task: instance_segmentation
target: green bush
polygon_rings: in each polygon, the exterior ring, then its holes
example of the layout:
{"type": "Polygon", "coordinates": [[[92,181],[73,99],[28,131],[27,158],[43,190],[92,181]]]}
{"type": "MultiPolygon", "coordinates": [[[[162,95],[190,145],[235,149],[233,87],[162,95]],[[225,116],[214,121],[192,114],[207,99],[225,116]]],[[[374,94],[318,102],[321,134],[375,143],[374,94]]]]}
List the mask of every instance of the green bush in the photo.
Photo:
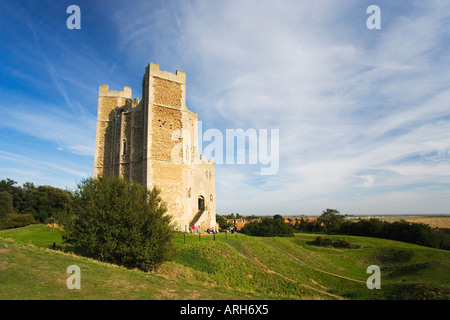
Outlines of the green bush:
{"type": "Polygon", "coordinates": [[[4,192],[8,193],[12,198],[13,211],[16,213],[27,214],[32,214],[35,219],[43,223],[47,218],[51,218],[56,212],[64,211],[68,211],[72,197],[71,192],[50,186],[40,186],[36,187],[33,183],[29,182],[24,183],[22,187],[16,186],[17,182],[8,178],[5,180],[0,180],[0,216],[4,207],[2,200],[5,196],[1,194],[4,192]]]}
{"type": "Polygon", "coordinates": [[[436,237],[439,241],[439,248],[442,249],[446,250],[450,250],[450,229],[448,228],[434,228],[433,231],[436,237]]]}
{"type": "Polygon", "coordinates": [[[70,218],[62,219],[65,232],[63,236],[64,241],[78,248],[81,253],[102,261],[122,265],[128,268],[136,268],[146,271],[155,269],[163,262],[172,258],[175,251],[173,239],[175,234],[170,223],[171,217],[165,214],[166,210],[165,205],[159,196],[159,191],[155,189],[148,191],[141,185],[137,183],[130,184],[123,179],[114,177],[100,176],[102,177],[85,179],[79,185],[73,196],[72,207],[70,218]]]}
{"type": "Polygon", "coordinates": [[[7,229],[19,228],[38,223],[31,214],[8,214],[0,220],[0,230],[7,229]]]}
{"type": "Polygon", "coordinates": [[[219,225],[219,228],[222,229],[227,229],[232,226],[231,224],[227,222],[227,220],[223,217],[225,216],[217,215],[216,216],[216,221],[219,225]]]}
{"type": "Polygon", "coordinates": [[[274,237],[289,237],[294,236],[294,228],[290,225],[284,222],[284,220],[280,215],[276,215],[272,218],[267,217],[260,220],[262,221],[255,221],[244,225],[244,226],[241,230],[242,233],[253,236],[274,237]]]}
{"type": "Polygon", "coordinates": [[[445,230],[433,229],[428,225],[421,223],[414,223],[403,220],[392,222],[382,221],[378,219],[372,218],[370,219],[362,219],[356,222],[350,221],[344,221],[341,225],[337,233],[344,234],[361,236],[376,237],[412,243],[430,247],[445,249],[449,249],[450,245],[449,243],[450,239],[446,234],[445,230]]]}
{"type": "Polygon", "coordinates": [[[313,241],[307,243],[312,245],[319,246],[324,246],[328,247],[328,246],[336,248],[346,248],[351,249],[360,248],[360,246],[354,245],[351,243],[347,241],[340,239],[333,240],[328,238],[322,238],[321,236],[317,236],[314,241],[313,241]]]}
{"type": "Polygon", "coordinates": [[[7,215],[13,213],[13,200],[11,195],[6,191],[0,191],[0,219],[4,218],[7,215]]]}

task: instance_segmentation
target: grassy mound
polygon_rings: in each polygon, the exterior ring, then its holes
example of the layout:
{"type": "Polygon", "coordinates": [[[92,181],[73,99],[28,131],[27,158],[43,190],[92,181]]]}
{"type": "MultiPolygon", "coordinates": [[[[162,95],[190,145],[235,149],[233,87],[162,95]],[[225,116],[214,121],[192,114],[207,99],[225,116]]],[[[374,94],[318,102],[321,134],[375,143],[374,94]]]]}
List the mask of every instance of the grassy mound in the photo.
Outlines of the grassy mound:
{"type": "Polygon", "coordinates": [[[101,263],[71,254],[49,249],[55,241],[57,249],[61,249],[61,230],[52,229],[42,225],[32,225],[24,228],[0,232],[0,268],[2,272],[0,298],[5,299],[174,299],[450,299],[450,252],[401,242],[373,238],[344,236],[326,236],[334,243],[352,244],[346,247],[320,246],[313,244],[318,235],[297,233],[295,237],[272,238],[252,237],[241,235],[178,235],[176,239],[177,253],[175,260],[164,263],[156,273],[146,273],[101,263]],[[74,264],[81,267],[82,290],[68,290],[66,286],[68,275],[65,268],[74,264]],[[369,275],[366,271],[369,265],[378,265],[381,270],[381,290],[369,290],[365,284],[369,275]]]}

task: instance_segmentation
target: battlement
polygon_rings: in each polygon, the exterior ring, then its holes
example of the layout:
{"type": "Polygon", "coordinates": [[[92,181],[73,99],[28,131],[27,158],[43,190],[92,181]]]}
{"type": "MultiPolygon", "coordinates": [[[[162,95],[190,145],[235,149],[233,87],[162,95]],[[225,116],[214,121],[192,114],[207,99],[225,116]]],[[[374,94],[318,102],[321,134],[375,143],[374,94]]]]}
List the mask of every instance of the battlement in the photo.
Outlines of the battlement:
{"type": "Polygon", "coordinates": [[[107,85],[101,85],[99,88],[99,97],[118,97],[128,99],[132,99],[132,91],[130,87],[128,87],[124,86],[124,90],[123,91],[119,91],[109,90],[109,86],[107,85]]]}
{"type": "Polygon", "coordinates": [[[154,63],[150,62],[146,69],[146,73],[150,76],[152,76],[171,81],[176,82],[180,84],[186,84],[186,73],[182,71],[177,70],[175,74],[165,71],[160,70],[159,64],[154,63]]]}
{"type": "Polygon", "coordinates": [[[159,64],[150,62],[146,68],[142,83],[142,100],[132,97],[131,87],[123,87],[123,91],[110,90],[108,85],[99,86],[96,140],[94,163],[94,176],[101,174],[118,176],[130,181],[138,182],[148,188],[158,187],[161,191],[160,196],[167,206],[167,213],[172,217],[177,230],[190,230],[192,223],[205,229],[216,226],[215,213],[215,184],[214,161],[198,154],[198,115],[186,107],[186,73],[178,70],[174,73],[160,70],[159,64]],[[183,129],[191,134],[185,135],[183,129]]]}

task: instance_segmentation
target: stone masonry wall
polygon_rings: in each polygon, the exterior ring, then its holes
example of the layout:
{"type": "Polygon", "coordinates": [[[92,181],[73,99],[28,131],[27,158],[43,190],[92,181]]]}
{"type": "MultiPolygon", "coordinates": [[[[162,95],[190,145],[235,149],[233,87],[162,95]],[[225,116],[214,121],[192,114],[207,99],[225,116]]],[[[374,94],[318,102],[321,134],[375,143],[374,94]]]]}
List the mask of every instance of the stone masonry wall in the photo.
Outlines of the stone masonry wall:
{"type": "Polygon", "coordinates": [[[157,106],[154,105],[152,109],[153,110],[152,127],[152,136],[151,153],[152,159],[171,161],[172,159],[172,151],[181,140],[172,141],[172,136],[173,132],[182,128],[181,115],[181,111],[174,109],[157,106]]]}
{"type": "Polygon", "coordinates": [[[138,106],[132,114],[131,125],[131,141],[129,142],[130,148],[130,160],[131,164],[130,173],[130,178],[132,181],[136,181],[143,184],[142,177],[142,172],[143,150],[143,138],[142,113],[141,106],[138,106]]]}
{"type": "Polygon", "coordinates": [[[124,91],[109,91],[107,86],[100,86],[99,91],[96,136],[96,145],[94,159],[94,175],[102,174],[114,174],[113,168],[115,152],[115,127],[116,129],[115,117],[117,108],[126,107],[126,102],[129,96],[131,99],[131,89],[124,87],[124,91]]]}
{"type": "Polygon", "coordinates": [[[214,162],[199,161],[198,153],[197,114],[188,110],[185,104],[185,73],[180,71],[175,74],[159,70],[159,65],[150,63],[146,70],[143,81],[143,98],[140,103],[138,99],[132,100],[130,88],[124,87],[124,91],[109,91],[107,86],[100,86],[97,122],[97,130],[94,166],[94,176],[101,173],[120,176],[130,181],[136,181],[150,188],[156,187],[161,190],[161,197],[167,206],[168,213],[180,230],[188,229],[194,219],[204,229],[215,226],[215,191],[214,162]],[[204,198],[205,209],[204,213],[199,219],[198,197],[204,198]],[[183,130],[189,131],[190,136],[184,136],[183,130]]]}
{"type": "Polygon", "coordinates": [[[156,77],[152,77],[154,94],[154,103],[159,105],[175,107],[177,108],[181,107],[182,99],[182,90],[180,84],[169,80],[163,79],[156,77]]]}

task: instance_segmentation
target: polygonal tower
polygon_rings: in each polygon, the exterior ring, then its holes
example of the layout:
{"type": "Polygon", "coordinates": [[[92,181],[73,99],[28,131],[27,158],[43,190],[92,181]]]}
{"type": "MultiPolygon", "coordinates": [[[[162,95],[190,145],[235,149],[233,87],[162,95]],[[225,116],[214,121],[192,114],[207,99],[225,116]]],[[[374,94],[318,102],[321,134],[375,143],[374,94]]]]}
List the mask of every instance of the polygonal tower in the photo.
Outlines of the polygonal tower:
{"type": "Polygon", "coordinates": [[[125,87],[123,91],[110,91],[107,85],[100,86],[99,93],[95,152],[94,167],[94,176],[101,174],[120,176],[130,181],[136,181],[150,189],[156,186],[161,190],[161,197],[167,204],[168,214],[172,216],[177,229],[184,231],[193,226],[201,226],[201,230],[216,227],[215,210],[215,183],[214,164],[212,160],[206,161],[198,152],[198,116],[186,108],[186,78],[184,72],[178,71],[174,74],[159,70],[159,64],[150,63],[146,70],[143,80],[143,96],[141,101],[132,98],[131,88],[125,87]]]}

